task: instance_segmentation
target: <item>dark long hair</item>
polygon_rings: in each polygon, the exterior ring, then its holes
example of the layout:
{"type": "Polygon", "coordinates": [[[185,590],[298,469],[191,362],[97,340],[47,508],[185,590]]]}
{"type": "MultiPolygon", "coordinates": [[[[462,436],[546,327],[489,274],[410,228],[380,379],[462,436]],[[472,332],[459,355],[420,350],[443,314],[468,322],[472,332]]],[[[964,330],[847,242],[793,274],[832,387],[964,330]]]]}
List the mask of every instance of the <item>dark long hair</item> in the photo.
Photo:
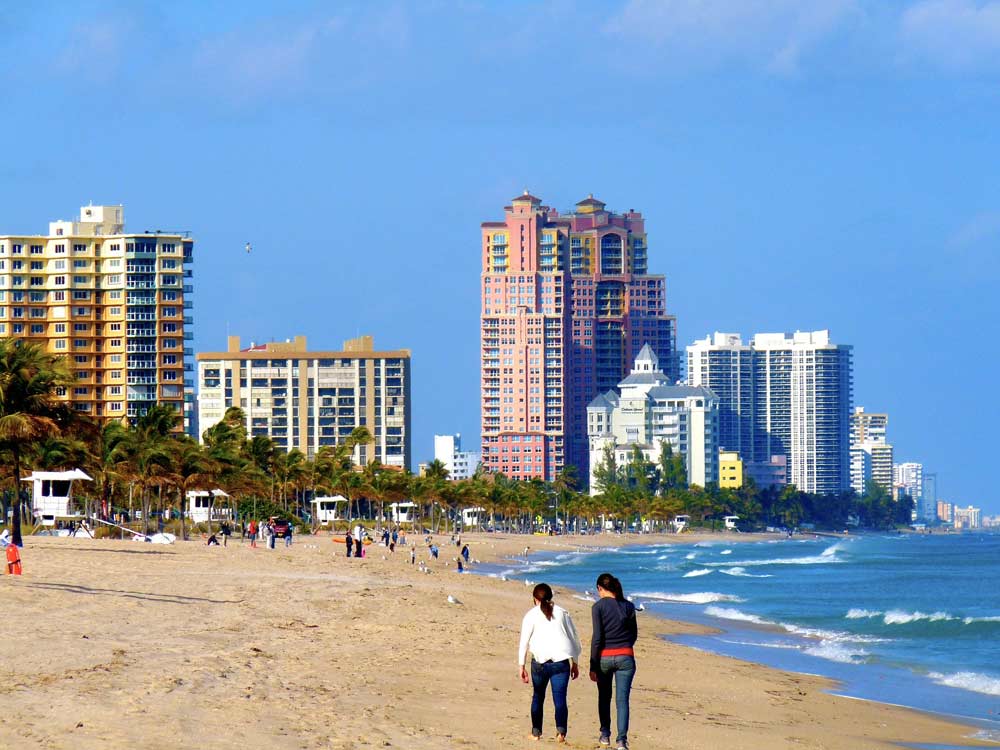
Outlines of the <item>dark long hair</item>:
{"type": "Polygon", "coordinates": [[[552,620],[554,606],[552,600],[553,596],[553,592],[550,586],[545,583],[538,583],[533,590],[533,596],[535,600],[539,602],[541,610],[548,620],[552,620]]]}
{"type": "Polygon", "coordinates": [[[616,601],[624,601],[625,599],[621,582],[616,577],[609,573],[603,573],[597,578],[596,585],[614,594],[616,601]]]}

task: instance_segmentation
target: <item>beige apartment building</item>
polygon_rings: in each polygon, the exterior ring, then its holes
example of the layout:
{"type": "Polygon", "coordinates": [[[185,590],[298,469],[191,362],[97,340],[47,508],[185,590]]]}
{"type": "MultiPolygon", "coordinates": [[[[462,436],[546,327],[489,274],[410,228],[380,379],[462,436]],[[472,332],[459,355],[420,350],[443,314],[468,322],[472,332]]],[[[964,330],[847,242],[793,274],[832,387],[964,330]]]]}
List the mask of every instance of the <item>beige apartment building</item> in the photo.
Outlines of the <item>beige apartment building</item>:
{"type": "Polygon", "coordinates": [[[185,426],[190,421],[185,395],[191,393],[193,364],[193,352],[186,343],[191,339],[191,269],[194,243],[187,232],[153,230],[137,234],[126,233],[123,206],[82,206],[78,221],[51,221],[47,235],[0,235],[0,337],[15,338],[41,343],[51,353],[68,357],[75,381],[63,394],[76,410],[103,419],[137,418],[157,403],[170,405],[185,414],[185,426]]]}
{"type": "Polygon", "coordinates": [[[356,427],[365,426],[373,436],[373,443],[355,449],[354,462],[364,465],[375,459],[385,465],[409,468],[411,458],[410,427],[410,350],[375,351],[371,335],[346,341],[341,351],[309,351],[304,335],[284,342],[254,343],[243,349],[237,336],[229,336],[227,352],[198,352],[198,421],[200,434],[221,420],[228,408],[236,406],[244,410],[248,436],[266,435],[285,451],[296,448],[311,456],[324,446],[332,446],[344,441],[356,427]]]}

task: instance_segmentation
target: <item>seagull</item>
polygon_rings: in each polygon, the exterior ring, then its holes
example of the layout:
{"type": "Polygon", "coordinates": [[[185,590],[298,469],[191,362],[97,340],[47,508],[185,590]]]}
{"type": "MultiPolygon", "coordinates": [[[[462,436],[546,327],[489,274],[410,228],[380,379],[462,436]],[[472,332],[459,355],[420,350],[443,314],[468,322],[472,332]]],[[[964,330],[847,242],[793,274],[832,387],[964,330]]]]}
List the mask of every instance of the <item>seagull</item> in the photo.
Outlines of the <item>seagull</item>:
{"type": "Polygon", "coordinates": [[[457,599],[453,596],[452,595],[448,595],[447,600],[449,604],[460,605],[462,605],[462,602],[457,599]]]}
{"type": "Polygon", "coordinates": [[[249,254],[251,251],[252,247],[250,242],[247,242],[245,245],[246,252],[249,254]]]}

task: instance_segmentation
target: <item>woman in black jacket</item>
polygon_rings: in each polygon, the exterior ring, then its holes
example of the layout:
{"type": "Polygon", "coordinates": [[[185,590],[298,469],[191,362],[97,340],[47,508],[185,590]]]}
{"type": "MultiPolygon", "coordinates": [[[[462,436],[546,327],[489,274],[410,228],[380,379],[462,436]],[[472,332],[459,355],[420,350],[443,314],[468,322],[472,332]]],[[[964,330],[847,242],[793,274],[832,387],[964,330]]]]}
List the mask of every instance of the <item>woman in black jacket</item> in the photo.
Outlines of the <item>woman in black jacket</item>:
{"type": "Polygon", "coordinates": [[[610,746],[611,703],[612,685],[614,685],[617,719],[617,750],[628,750],[629,705],[630,691],[636,668],[633,647],[637,637],[636,611],[634,605],[625,599],[620,581],[608,572],[598,576],[596,586],[599,597],[592,608],[593,636],[591,642],[590,667],[590,679],[598,684],[598,708],[600,724],[600,746],[610,746]]]}

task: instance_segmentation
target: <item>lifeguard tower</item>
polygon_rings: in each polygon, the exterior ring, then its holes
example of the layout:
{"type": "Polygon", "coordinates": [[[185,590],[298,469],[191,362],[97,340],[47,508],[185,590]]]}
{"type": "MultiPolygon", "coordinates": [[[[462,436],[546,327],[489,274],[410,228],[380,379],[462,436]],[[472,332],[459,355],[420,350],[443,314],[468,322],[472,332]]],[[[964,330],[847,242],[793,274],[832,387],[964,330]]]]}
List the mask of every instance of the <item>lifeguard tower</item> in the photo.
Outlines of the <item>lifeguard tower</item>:
{"type": "Polygon", "coordinates": [[[230,508],[226,506],[218,505],[220,498],[229,498],[228,494],[219,488],[211,490],[191,490],[186,493],[187,501],[187,517],[194,523],[206,523],[209,519],[209,513],[211,509],[211,521],[216,522],[227,521],[231,519],[232,512],[230,508]]]}
{"type": "Polygon", "coordinates": [[[32,482],[32,506],[35,523],[44,526],[55,526],[58,521],[75,521],[83,519],[83,514],[73,501],[72,492],[73,482],[79,480],[92,481],[91,477],[79,469],[66,471],[34,472],[21,480],[27,482],[32,482]]]}
{"type": "Polygon", "coordinates": [[[468,529],[479,528],[481,521],[481,516],[485,511],[485,509],[481,507],[462,508],[462,525],[463,529],[468,529]]]}
{"type": "Polygon", "coordinates": [[[416,505],[412,502],[396,502],[389,505],[391,521],[396,524],[413,523],[412,513],[416,505]]]}
{"type": "Polygon", "coordinates": [[[343,520],[347,520],[347,514],[341,512],[341,506],[348,503],[347,499],[342,496],[338,495],[336,496],[323,496],[314,498],[311,502],[314,517],[317,523],[324,525],[343,520]]]}
{"type": "Polygon", "coordinates": [[[690,515],[677,515],[671,522],[671,526],[675,533],[679,534],[685,531],[690,522],[690,515]]]}

